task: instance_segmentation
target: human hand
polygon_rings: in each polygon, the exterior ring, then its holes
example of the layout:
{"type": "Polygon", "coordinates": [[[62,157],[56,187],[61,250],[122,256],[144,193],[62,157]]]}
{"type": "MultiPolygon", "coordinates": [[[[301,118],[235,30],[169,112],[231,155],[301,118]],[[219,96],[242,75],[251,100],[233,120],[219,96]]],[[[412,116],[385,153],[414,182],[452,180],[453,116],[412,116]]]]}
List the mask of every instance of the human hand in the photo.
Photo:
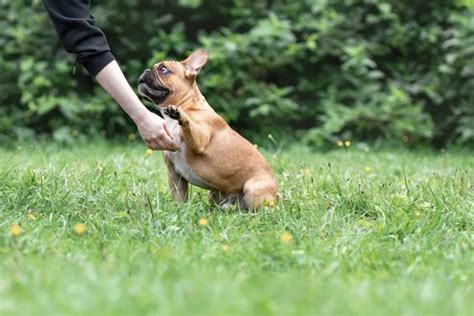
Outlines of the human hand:
{"type": "Polygon", "coordinates": [[[179,145],[175,143],[172,136],[168,130],[164,120],[157,115],[149,111],[140,101],[128,83],[116,61],[113,61],[108,64],[99,72],[95,78],[99,83],[114,99],[125,111],[137,125],[139,132],[146,145],[153,150],[165,150],[174,151],[179,150],[179,145]]]}
{"type": "Polygon", "coordinates": [[[146,145],[150,148],[154,150],[162,150],[175,151],[179,149],[179,145],[174,141],[173,137],[167,128],[166,124],[164,119],[153,113],[148,111],[148,114],[143,117],[137,122],[137,126],[140,134],[146,145]]]}

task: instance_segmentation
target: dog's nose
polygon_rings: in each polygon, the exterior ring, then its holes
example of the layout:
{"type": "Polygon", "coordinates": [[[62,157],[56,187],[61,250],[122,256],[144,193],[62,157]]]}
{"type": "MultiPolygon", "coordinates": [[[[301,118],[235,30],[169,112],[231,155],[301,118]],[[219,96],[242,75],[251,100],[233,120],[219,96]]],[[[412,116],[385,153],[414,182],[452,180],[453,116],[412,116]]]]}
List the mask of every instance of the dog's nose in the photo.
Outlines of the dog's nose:
{"type": "Polygon", "coordinates": [[[145,79],[149,74],[151,71],[150,69],[146,69],[141,75],[139,78],[138,83],[138,84],[145,83],[145,79]]]}

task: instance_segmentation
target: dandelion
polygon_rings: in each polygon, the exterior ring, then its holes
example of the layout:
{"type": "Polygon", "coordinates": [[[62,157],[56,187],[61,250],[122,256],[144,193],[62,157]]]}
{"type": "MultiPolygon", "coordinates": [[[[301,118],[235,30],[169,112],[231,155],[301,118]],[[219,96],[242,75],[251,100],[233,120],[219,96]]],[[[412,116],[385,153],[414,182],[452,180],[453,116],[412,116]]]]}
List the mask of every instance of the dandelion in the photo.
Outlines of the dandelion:
{"type": "Polygon", "coordinates": [[[275,204],[274,200],[270,200],[268,203],[269,208],[270,207],[274,207],[275,205],[275,204]]]}
{"type": "Polygon", "coordinates": [[[200,226],[207,226],[208,224],[208,220],[205,218],[200,218],[198,223],[199,223],[200,226]]]}
{"type": "Polygon", "coordinates": [[[33,211],[29,211],[27,214],[27,219],[30,220],[34,220],[36,219],[35,215],[31,212],[33,211]]]}
{"type": "Polygon", "coordinates": [[[370,173],[372,170],[373,169],[369,166],[367,166],[364,168],[365,172],[370,173]]]}
{"type": "Polygon", "coordinates": [[[285,232],[282,233],[280,237],[281,242],[286,245],[290,244],[293,238],[293,236],[289,233],[285,231],[285,232]]]}
{"type": "Polygon", "coordinates": [[[226,253],[230,251],[230,247],[227,245],[223,245],[222,248],[222,250],[226,253]]]}
{"type": "Polygon", "coordinates": [[[352,143],[350,142],[352,141],[346,140],[344,143],[345,147],[350,147],[352,143]]]}
{"type": "Polygon", "coordinates": [[[304,174],[306,175],[310,175],[311,174],[311,170],[309,168],[305,168],[307,169],[304,169],[304,174]]]}
{"type": "Polygon", "coordinates": [[[147,149],[145,152],[145,157],[149,157],[153,154],[153,150],[151,149],[147,149]]]}
{"type": "Polygon", "coordinates": [[[344,142],[342,140],[338,140],[336,143],[338,147],[343,147],[344,146],[344,142]]]}
{"type": "Polygon", "coordinates": [[[128,136],[128,140],[130,141],[134,141],[136,138],[136,134],[134,133],[130,133],[128,136]]]}
{"type": "Polygon", "coordinates": [[[75,234],[80,235],[84,234],[87,230],[86,226],[83,224],[79,223],[74,226],[74,230],[75,234]]]}
{"type": "Polygon", "coordinates": [[[21,227],[17,224],[16,223],[11,226],[9,231],[11,236],[14,237],[18,237],[22,232],[22,231],[21,227]]]}

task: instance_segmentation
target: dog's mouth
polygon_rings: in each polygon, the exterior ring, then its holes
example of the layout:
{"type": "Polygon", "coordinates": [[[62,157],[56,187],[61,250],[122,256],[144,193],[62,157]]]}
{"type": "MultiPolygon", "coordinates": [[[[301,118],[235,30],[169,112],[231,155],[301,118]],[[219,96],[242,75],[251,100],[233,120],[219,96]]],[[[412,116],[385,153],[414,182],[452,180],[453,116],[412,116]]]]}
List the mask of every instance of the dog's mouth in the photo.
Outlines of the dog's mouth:
{"type": "Polygon", "coordinates": [[[157,105],[163,102],[170,93],[169,89],[161,85],[160,84],[153,74],[151,70],[148,69],[143,72],[138,81],[138,90],[141,95],[149,99],[157,105]]]}

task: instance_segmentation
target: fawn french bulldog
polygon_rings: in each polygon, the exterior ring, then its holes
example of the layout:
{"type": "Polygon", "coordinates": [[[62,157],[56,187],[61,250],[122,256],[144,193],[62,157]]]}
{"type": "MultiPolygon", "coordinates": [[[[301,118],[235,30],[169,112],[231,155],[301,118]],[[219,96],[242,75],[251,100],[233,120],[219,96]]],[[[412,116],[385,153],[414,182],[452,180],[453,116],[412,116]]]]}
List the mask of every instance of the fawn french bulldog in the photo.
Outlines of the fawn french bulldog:
{"type": "Polygon", "coordinates": [[[211,107],[201,93],[196,82],[196,77],[207,61],[208,55],[205,50],[201,49],[196,51],[183,61],[163,61],[144,71],[139,80],[138,89],[141,94],[157,104],[173,136],[180,146],[180,150],[175,152],[164,151],[164,157],[168,170],[168,181],[173,198],[178,201],[185,201],[189,183],[210,190],[209,195],[210,202],[225,207],[235,204],[247,209],[259,209],[263,204],[272,205],[278,200],[278,185],[267,162],[254,146],[230,127],[211,107]]]}

